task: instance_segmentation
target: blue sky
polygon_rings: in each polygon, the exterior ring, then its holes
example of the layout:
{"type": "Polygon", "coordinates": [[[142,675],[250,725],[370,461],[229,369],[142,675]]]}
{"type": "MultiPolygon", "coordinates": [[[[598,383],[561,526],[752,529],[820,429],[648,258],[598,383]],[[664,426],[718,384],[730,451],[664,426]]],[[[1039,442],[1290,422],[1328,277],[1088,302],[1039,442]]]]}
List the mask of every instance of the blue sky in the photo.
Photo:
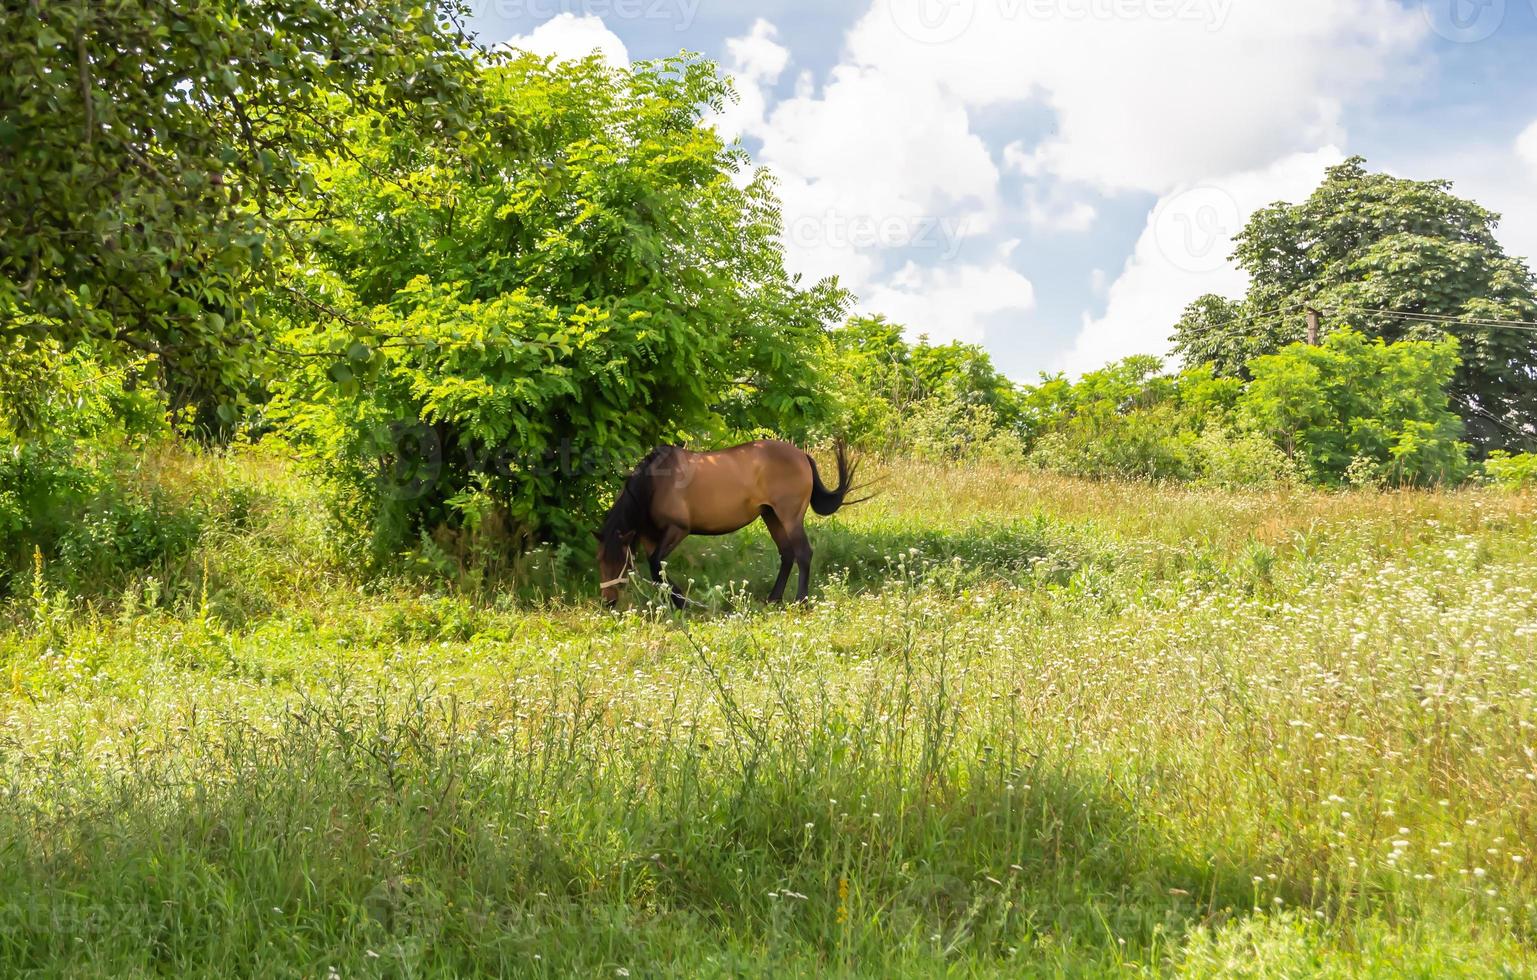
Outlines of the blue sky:
{"type": "Polygon", "coordinates": [[[548,54],[573,57],[597,48],[618,64],[692,50],[714,59],[735,77],[742,101],[714,122],[777,176],[785,206],[787,262],[808,277],[837,273],[869,312],[884,312],[916,334],[981,342],[1016,380],[1060,370],[1075,373],[1131,353],[1164,353],[1170,326],[1187,301],[1206,291],[1241,294],[1245,278],[1226,261],[1230,237],[1256,207],[1306,196],[1328,165],[1352,153],[1403,177],[1450,177],[1461,192],[1506,215],[1501,239],[1515,255],[1537,256],[1537,0],[867,0],[736,4],[715,0],[474,0],[471,26],[487,44],[508,42],[548,54]]]}

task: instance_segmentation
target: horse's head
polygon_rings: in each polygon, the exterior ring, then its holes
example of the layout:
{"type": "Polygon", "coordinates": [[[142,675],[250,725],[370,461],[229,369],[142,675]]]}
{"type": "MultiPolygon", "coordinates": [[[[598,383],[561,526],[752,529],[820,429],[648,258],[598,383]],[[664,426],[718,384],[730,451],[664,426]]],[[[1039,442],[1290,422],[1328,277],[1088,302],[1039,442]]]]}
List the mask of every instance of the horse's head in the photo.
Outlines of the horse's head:
{"type": "Polygon", "coordinates": [[[609,607],[617,605],[620,586],[625,582],[633,564],[633,545],[636,532],[630,531],[593,532],[598,542],[597,561],[601,581],[600,588],[603,603],[609,607]]]}

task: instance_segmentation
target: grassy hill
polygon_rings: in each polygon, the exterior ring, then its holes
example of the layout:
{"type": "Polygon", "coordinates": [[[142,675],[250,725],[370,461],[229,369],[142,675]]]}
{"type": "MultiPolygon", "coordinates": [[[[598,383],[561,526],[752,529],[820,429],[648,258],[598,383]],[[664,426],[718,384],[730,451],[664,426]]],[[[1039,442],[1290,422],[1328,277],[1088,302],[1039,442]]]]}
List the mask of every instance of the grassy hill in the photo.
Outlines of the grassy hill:
{"type": "Polygon", "coordinates": [[[1528,975],[1537,968],[1537,498],[1491,492],[1246,494],[1084,481],[997,468],[897,464],[877,499],[810,527],[817,567],[810,607],[781,610],[759,604],[777,563],[763,529],[685,544],[669,572],[696,601],[682,617],[637,600],[620,615],[599,610],[588,555],[540,553],[517,562],[517,589],[472,575],[364,580],[323,547],[325,510],[305,479],[278,458],[161,459],[152,477],[169,493],[227,502],[185,563],[106,601],[72,599],[39,582],[0,624],[0,974],[414,976],[450,974],[629,976],[1153,973],[1187,975],[1528,975]]]}

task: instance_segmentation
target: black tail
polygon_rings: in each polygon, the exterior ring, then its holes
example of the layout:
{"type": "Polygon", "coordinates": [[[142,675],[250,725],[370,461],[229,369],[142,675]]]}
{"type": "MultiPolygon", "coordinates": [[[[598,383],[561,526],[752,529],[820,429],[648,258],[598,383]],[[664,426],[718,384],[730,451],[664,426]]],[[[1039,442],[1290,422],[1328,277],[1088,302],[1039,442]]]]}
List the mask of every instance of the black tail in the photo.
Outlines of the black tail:
{"type": "Polygon", "coordinates": [[[845,503],[845,498],[853,487],[853,481],[856,465],[850,458],[846,444],[840,439],[836,442],[834,450],[838,469],[838,482],[836,487],[830,490],[822,483],[815,460],[807,455],[812,467],[813,481],[810,503],[812,508],[818,515],[827,516],[834,514],[845,503]]]}

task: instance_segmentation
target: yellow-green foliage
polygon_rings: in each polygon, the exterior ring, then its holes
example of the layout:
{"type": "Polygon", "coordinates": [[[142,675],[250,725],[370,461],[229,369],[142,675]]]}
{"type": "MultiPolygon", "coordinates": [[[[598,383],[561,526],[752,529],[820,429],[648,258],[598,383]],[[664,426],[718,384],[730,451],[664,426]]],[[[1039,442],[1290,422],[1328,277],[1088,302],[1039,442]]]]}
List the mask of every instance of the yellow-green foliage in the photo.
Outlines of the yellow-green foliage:
{"type": "Polygon", "coordinates": [[[472,530],[478,519],[459,505],[470,498],[495,500],[511,533],[503,548],[516,551],[525,536],[581,542],[601,518],[612,483],[659,443],[722,440],[765,430],[795,437],[819,414],[815,374],[823,328],[841,315],[846,296],[832,281],[802,286],[786,272],[778,239],[778,204],[766,173],[743,179],[749,159],[701,119],[731,91],[711,63],[684,57],[617,70],[597,59],[555,63],[526,54],[485,69],[481,90],[486,114],[469,138],[446,149],[437,137],[381,113],[361,112],[350,122],[348,151],[315,164],[336,223],[315,241],[309,267],[291,277],[295,287],[317,295],[304,304],[282,289],[272,296],[291,325],[282,351],[270,414],[340,490],[345,512],[385,558],[414,543],[421,532],[472,530]],[[316,325],[313,303],[345,312],[316,325]],[[380,181],[379,171],[405,168],[401,182],[380,181]]]}
{"type": "Polygon", "coordinates": [[[994,368],[990,356],[977,345],[958,342],[934,345],[921,335],[914,344],[904,339],[904,327],[877,316],[854,316],[842,328],[829,332],[821,357],[823,417],[816,429],[826,435],[842,437],[867,450],[943,459],[1018,456],[1021,419],[1018,388],[994,368]]]}
{"type": "Polygon", "coordinates": [[[163,398],[147,384],[132,383],[155,366],[150,358],[99,360],[83,347],[66,353],[51,344],[0,343],[0,597],[15,589],[18,580],[31,572],[34,553],[46,555],[54,581],[82,593],[120,586],[123,576],[173,564],[186,556],[210,512],[213,500],[180,494],[156,471],[157,447],[171,436],[163,398]]]}
{"type": "Polygon", "coordinates": [[[1451,411],[1447,389],[1461,360],[1455,338],[1387,343],[1347,328],[1332,333],[1321,345],[1294,344],[1249,362],[1254,378],[1239,398],[1238,410],[1245,424],[1273,439],[1318,484],[1350,482],[1403,485],[1456,484],[1468,471],[1467,446],[1458,440],[1464,430],[1461,420],[1451,411]]]}
{"type": "Polygon", "coordinates": [[[1520,453],[1513,455],[1496,449],[1484,462],[1484,470],[1489,479],[1496,484],[1510,488],[1519,488],[1537,486],[1537,453],[1520,453]]]}
{"type": "Polygon", "coordinates": [[[182,602],[130,602],[108,614],[45,595],[20,602],[0,635],[0,852],[0,974],[596,975],[601,976],[1181,973],[1192,975],[1523,975],[1537,968],[1536,836],[1537,510],[1530,496],[1497,492],[1243,493],[1078,480],[993,466],[893,465],[882,497],[811,527],[821,586],[808,609],[764,609],[742,592],[762,592],[775,560],[763,534],[687,542],[668,570],[700,604],[681,617],[639,604],[616,616],[599,610],[589,569],[551,554],[544,600],[356,581],[314,551],[315,502],[270,454],[233,463],[228,481],[257,487],[251,532],[202,546],[211,586],[182,602]],[[252,616],[238,582],[270,582],[268,608],[252,616]]]}

